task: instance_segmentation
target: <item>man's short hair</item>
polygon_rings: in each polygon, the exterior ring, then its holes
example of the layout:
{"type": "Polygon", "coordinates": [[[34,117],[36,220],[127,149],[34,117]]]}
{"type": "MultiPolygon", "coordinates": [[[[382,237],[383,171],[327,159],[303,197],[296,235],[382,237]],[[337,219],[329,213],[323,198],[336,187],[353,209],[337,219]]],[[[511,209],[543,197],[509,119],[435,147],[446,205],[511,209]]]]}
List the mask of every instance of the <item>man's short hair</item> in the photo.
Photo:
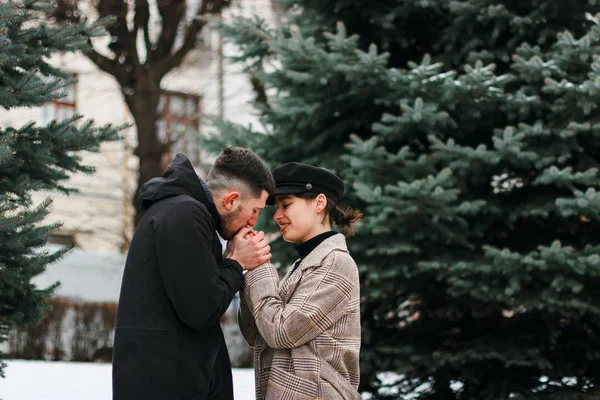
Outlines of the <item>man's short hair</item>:
{"type": "Polygon", "coordinates": [[[266,190],[270,196],[275,191],[275,183],[269,168],[259,156],[250,150],[240,147],[228,146],[223,148],[221,152],[207,176],[206,182],[211,191],[215,194],[227,189],[236,189],[242,192],[248,192],[249,195],[255,198],[260,197],[262,190],[266,190]]]}

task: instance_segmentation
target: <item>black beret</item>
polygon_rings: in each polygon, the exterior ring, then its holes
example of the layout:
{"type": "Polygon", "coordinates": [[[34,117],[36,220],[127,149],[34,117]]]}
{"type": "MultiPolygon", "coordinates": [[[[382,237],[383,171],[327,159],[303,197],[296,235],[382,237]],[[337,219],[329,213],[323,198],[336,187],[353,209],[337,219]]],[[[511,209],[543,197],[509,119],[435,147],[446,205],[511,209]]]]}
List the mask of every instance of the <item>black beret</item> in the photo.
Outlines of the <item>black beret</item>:
{"type": "Polygon", "coordinates": [[[342,196],[344,192],[344,185],[342,180],[337,176],[328,170],[310,165],[296,162],[290,162],[277,167],[272,172],[275,182],[275,191],[267,200],[267,205],[273,205],[275,196],[286,194],[300,194],[310,192],[318,194],[323,193],[329,198],[337,202],[342,196]]]}

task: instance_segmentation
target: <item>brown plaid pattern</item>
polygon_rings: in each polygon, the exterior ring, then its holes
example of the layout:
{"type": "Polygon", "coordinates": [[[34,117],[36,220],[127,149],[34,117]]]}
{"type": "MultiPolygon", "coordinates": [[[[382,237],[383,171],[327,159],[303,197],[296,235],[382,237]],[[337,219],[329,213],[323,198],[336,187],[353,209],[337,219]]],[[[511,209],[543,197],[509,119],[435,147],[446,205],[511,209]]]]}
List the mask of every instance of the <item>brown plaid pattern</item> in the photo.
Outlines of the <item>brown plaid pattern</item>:
{"type": "Polygon", "coordinates": [[[357,389],[359,382],[359,357],[361,336],[358,270],[354,261],[348,252],[344,236],[339,234],[325,240],[304,259],[293,274],[289,273],[280,281],[275,267],[268,262],[246,273],[237,321],[247,343],[254,348],[254,360],[257,400],[311,400],[360,399],[357,389]]]}

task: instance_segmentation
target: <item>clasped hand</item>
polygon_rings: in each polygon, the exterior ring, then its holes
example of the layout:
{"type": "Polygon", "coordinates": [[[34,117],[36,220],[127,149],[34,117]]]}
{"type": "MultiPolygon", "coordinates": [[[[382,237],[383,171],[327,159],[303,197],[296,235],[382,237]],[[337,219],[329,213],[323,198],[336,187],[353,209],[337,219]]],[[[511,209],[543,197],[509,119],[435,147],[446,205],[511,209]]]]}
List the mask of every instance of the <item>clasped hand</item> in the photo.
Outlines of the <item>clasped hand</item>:
{"type": "Polygon", "coordinates": [[[270,260],[271,256],[269,243],[265,238],[264,231],[257,232],[251,227],[244,227],[228,242],[225,256],[235,260],[241,265],[244,270],[250,270],[270,260]]]}

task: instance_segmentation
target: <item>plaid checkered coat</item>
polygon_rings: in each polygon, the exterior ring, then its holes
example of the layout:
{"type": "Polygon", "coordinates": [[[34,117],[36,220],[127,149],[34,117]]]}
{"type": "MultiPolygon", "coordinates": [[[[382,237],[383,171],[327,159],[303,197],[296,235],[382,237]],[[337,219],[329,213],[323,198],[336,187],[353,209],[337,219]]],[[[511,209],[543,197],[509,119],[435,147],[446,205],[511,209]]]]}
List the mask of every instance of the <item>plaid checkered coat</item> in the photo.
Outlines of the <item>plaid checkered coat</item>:
{"type": "Polygon", "coordinates": [[[254,348],[254,361],[256,385],[256,399],[261,400],[313,400],[360,399],[357,389],[359,382],[359,356],[361,336],[359,294],[359,282],[357,266],[348,252],[344,235],[338,234],[325,240],[303,259],[295,272],[290,272],[280,281],[275,267],[268,262],[246,273],[242,292],[238,320],[241,331],[248,344],[254,348]]]}

